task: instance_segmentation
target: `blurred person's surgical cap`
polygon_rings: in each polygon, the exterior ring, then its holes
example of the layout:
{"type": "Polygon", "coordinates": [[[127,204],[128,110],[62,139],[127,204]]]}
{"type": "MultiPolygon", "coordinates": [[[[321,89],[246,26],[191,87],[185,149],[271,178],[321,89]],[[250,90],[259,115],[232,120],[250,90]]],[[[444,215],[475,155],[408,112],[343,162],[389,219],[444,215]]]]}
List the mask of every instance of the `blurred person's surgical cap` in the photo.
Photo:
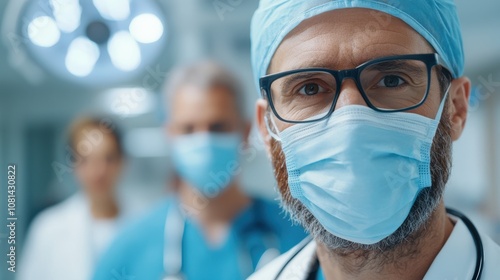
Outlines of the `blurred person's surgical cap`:
{"type": "Polygon", "coordinates": [[[257,85],[259,78],[265,75],[273,55],[285,36],[303,21],[325,12],[347,8],[366,8],[386,13],[402,20],[425,38],[441,57],[446,68],[450,70],[454,79],[463,75],[464,57],[460,26],[453,0],[426,0],[422,1],[410,0],[287,0],[261,0],[258,8],[253,17],[251,25],[251,36],[252,66],[257,85]]]}

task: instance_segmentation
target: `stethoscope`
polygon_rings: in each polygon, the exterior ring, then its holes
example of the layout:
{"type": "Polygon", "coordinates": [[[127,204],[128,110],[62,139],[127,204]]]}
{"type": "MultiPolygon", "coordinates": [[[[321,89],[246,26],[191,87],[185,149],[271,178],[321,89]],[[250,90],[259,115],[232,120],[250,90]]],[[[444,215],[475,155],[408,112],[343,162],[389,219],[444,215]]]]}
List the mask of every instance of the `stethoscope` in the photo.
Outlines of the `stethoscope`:
{"type": "MultiPolygon", "coordinates": [[[[182,244],[185,227],[186,216],[180,208],[181,207],[178,203],[174,202],[169,207],[165,221],[163,255],[163,267],[164,273],[163,280],[181,280],[186,278],[182,273],[182,244]]],[[[256,241],[249,236],[256,232],[263,236],[257,241],[267,248],[260,257],[255,266],[258,269],[279,255],[279,240],[276,234],[271,229],[258,219],[242,231],[242,238],[249,242],[256,241]]],[[[249,275],[254,271],[252,261],[252,257],[251,253],[253,244],[245,244],[246,246],[241,244],[238,256],[240,262],[240,266],[244,274],[249,275]]],[[[259,207],[252,205],[252,210],[259,212],[259,207]]],[[[263,213],[255,213],[256,217],[261,218],[263,213]]]]}
{"type": "MultiPolygon", "coordinates": [[[[462,213],[456,210],[446,208],[447,213],[456,217],[462,220],[465,225],[468,229],[472,237],[475,244],[476,250],[476,263],[474,272],[472,280],[479,280],[481,276],[484,264],[484,251],[482,241],[480,237],[479,233],[477,229],[471,221],[462,213]]],[[[291,261],[312,241],[312,237],[309,237],[302,242],[294,253],[287,261],[283,266],[278,273],[275,278],[277,280],[291,261]]],[[[319,262],[318,258],[316,258],[310,269],[306,278],[306,280],[316,280],[319,268],[319,262]]]]}

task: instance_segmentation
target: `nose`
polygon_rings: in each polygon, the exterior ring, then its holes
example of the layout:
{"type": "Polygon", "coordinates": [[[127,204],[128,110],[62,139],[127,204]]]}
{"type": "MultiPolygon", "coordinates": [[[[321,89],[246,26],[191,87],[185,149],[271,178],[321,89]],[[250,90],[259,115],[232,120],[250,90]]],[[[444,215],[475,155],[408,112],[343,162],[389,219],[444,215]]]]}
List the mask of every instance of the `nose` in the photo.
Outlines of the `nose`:
{"type": "Polygon", "coordinates": [[[349,77],[342,82],[337,101],[335,107],[335,111],[345,106],[352,105],[360,105],[367,106],[367,105],[362,96],[354,80],[349,77]]]}

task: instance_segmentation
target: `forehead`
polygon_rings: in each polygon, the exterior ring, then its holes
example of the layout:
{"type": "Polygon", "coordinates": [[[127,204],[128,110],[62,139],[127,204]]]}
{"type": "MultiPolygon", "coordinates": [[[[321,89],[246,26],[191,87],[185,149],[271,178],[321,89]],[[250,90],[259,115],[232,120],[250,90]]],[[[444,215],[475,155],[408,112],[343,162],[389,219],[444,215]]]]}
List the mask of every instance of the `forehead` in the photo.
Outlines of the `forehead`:
{"type": "Polygon", "coordinates": [[[352,68],[368,60],[379,57],[402,54],[413,54],[434,52],[426,40],[413,29],[401,20],[390,15],[369,9],[359,8],[350,8],[327,12],[306,20],[300,24],[286,36],[277,49],[267,72],[273,73],[296,69],[311,67],[320,67],[336,69],[352,68]]]}
{"type": "Polygon", "coordinates": [[[226,88],[221,86],[202,87],[194,85],[186,85],[179,88],[172,97],[170,106],[172,120],[182,120],[186,119],[203,121],[209,119],[234,119],[237,115],[236,95],[226,88]]]}
{"type": "Polygon", "coordinates": [[[118,151],[118,146],[116,138],[111,134],[97,126],[89,125],[84,127],[75,135],[74,142],[75,147],[78,151],[82,149],[89,152],[85,155],[95,155],[118,151]]]}

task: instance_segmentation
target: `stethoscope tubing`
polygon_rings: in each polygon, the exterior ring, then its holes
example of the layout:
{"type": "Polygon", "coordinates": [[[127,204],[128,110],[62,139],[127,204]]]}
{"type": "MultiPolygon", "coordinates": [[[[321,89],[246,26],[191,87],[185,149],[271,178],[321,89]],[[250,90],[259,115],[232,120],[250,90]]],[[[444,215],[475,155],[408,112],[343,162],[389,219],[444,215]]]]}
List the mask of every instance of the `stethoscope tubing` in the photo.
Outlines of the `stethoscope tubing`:
{"type": "Polygon", "coordinates": [[[471,221],[462,213],[454,209],[446,208],[447,213],[459,218],[462,220],[470,232],[476,247],[476,264],[472,280],[479,280],[482,274],[484,263],[484,250],[481,238],[477,229],[471,221]]]}

